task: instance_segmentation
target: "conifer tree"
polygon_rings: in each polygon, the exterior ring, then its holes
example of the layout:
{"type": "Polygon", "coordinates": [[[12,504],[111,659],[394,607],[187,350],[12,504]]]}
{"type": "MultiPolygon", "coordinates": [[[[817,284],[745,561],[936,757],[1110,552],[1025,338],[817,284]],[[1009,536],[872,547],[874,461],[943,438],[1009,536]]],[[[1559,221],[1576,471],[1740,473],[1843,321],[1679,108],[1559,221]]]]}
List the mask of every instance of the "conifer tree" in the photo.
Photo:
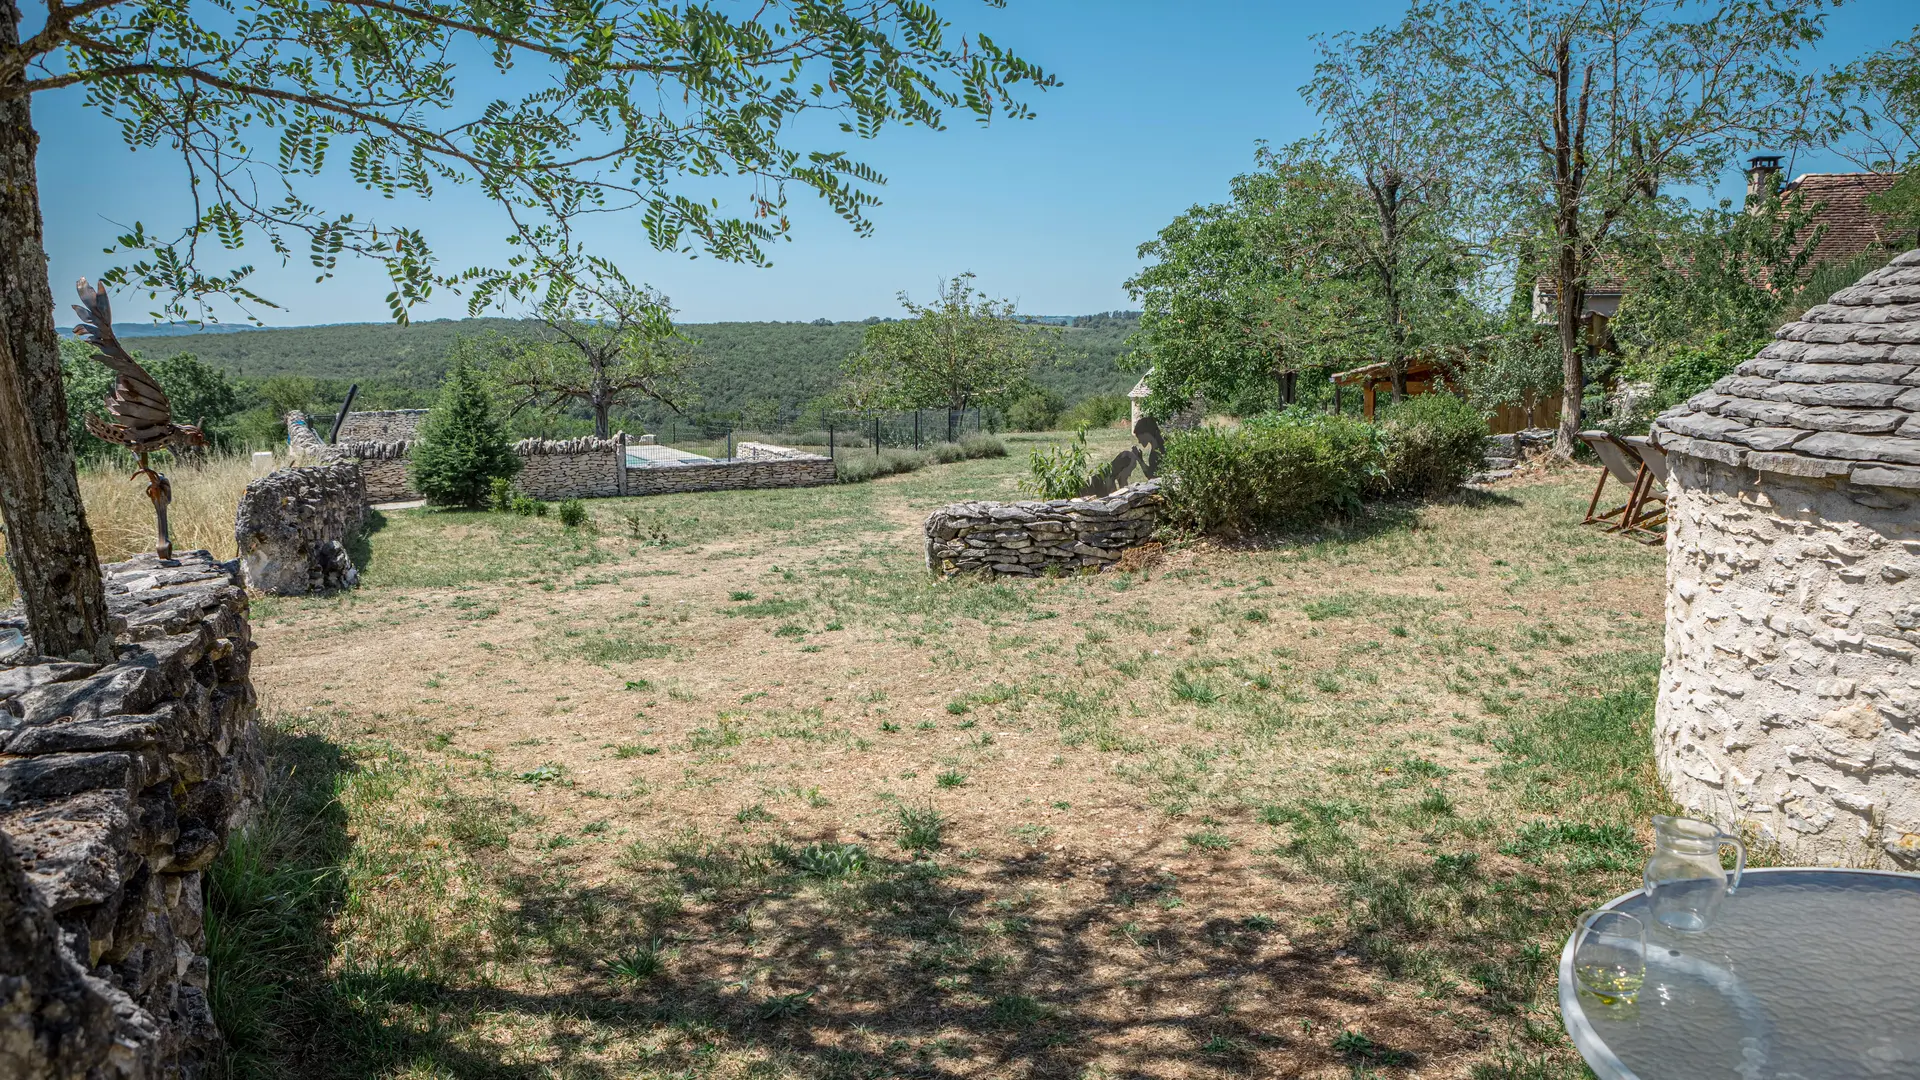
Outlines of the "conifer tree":
{"type": "Polygon", "coordinates": [[[444,379],[439,400],[421,425],[419,441],[411,453],[411,473],[414,486],[430,504],[476,508],[486,504],[494,478],[512,477],[520,465],[486,387],[465,357],[460,357],[444,379]]]}

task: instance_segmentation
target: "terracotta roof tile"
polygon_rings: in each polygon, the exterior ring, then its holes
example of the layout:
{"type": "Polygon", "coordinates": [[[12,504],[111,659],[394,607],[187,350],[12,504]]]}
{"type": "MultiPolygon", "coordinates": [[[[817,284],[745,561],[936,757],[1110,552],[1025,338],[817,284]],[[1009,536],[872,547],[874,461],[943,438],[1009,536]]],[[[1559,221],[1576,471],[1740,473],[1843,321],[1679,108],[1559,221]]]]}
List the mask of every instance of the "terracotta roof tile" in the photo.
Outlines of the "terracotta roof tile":
{"type": "Polygon", "coordinates": [[[1814,248],[1812,263],[1840,261],[1852,258],[1876,247],[1896,250],[1911,244],[1913,237],[1894,236],[1887,218],[1871,210],[1867,204],[1870,197],[1886,192],[1897,180],[1898,176],[1872,173],[1849,173],[1845,174],[1804,174],[1785,186],[1782,198],[1798,193],[1815,212],[1813,224],[1808,228],[1825,227],[1814,248]]]}

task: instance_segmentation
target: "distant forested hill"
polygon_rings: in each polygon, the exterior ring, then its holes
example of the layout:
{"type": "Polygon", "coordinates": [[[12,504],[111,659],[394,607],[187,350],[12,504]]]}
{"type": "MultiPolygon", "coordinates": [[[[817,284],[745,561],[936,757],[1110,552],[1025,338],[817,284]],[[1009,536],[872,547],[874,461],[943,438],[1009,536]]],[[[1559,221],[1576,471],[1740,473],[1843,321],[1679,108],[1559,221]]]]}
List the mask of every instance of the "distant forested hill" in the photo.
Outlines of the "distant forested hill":
{"type": "MultiPolygon", "coordinates": [[[[344,383],[362,382],[364,406],[425,404],[445,369],[448,350],[459,336],[529,333],[529,324],[516,320],[493,318],[394,324],[351,324],[228,332],[186,333],[169,326],[160,335],[138,334],[130,324],[127,335],[136,351],[155,357],[190,352],[234,378],[257,384],[275,376],[305,376],[344,392],[344,383]]],[[[683,325],[703,359],[696,372],[701,411],[711,413],[776,412],[790,416],[810,400],[832,392],[839,382],[841,361],[860,347],[864,323],[730,322],[683,325]]],[[[1036,372],[1036,378],[1071,402],[1092,394],[1125,391],[1139,376],[1121,369],[1126,339],[1139,322],[1136,313],[1117,312],[1075,317],[1061,332],[1061,362],[1036,372]]]]}

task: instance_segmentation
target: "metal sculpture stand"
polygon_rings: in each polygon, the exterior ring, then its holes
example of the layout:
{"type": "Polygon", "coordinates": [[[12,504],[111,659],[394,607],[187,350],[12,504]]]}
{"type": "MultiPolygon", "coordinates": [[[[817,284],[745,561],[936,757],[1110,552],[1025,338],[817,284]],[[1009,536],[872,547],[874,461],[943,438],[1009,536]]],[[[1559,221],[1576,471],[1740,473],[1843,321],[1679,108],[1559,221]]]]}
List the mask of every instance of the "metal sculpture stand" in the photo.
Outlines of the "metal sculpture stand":
{"type": "Polygon", "coordinates": [[[168,520],[168,507],[171,501],[171,484],[166,476],[150,467],[147,454],[143,451],[137,455],[139,468],[129,478],[136,479],[144,475],[148,478],[147,494],[153,504],[156,517],[156,555],[161,559],[171,559],[173,555],[168,520]]]}

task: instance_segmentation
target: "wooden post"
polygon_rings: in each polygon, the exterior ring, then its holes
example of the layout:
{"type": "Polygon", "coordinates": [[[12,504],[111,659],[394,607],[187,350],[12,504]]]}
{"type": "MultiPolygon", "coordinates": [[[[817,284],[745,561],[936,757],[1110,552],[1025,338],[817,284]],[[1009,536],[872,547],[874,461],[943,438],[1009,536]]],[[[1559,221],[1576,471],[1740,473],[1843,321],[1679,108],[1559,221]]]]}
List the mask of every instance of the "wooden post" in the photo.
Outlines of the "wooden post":
{"type": "Polygon", "coordinates": [[[1369,378],[1363,385],[1363,416],[1370,421],[1374,418],[1376,390],[1373,380],[1369,378]]]}

